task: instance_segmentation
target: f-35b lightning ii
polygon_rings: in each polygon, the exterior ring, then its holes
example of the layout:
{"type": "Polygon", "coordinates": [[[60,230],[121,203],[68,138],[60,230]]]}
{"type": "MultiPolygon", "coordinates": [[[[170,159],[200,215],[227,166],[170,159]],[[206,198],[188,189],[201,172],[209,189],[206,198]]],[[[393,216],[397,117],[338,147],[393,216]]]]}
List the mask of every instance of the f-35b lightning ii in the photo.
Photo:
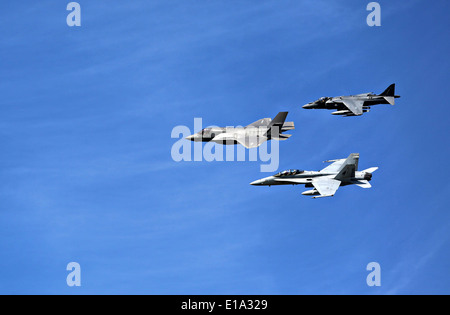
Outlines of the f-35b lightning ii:
{"type": "Polygon", "coordinates": [[[266,141],[271,140],[286,140],[293,135],[287,134],[282,134],[283,132],[295,129],[294,122],[284,122],[289,112],[280,112],[274,119],[268,118],[261,119],[245,127],[218,127],[206,128],[196,134],[188,136],[186,139],[198,142],[213,142],[226,145],[240,144],[247,148],[254,148],[259,146],[266,141]]]}
{"type": "Polygon", "coordinates": [[[334,115],[340,115],[345,117],[352,116],[359,116],[366,112],[369,112],[371,106],[381,104],[388,104],[395,105],[395,99],[401,97],[395,94],[395,84],[392,84],[382,93],[378,95],[371,93],[367,93],[349,96],[329,97],[323,97],[316,101],[304,105],[303,108],[308,109],[320,109],[337,110],[331,114],[334,115]]]}
{"type": "Polygon", "coordinates": [[[358,171],[359,154],[355,153],[350,155],[347,159],[332,160],[327,162],[332,164],[320,171],[289,170],[281,172],[273,176],[268,177],[252,182],[251,185],[260,186],[285,185],[303,185],[313,189],[302,193],[302,195],[313,196],[312,198],[327,197],[334,196],[340,186],[355,185],[364,188],[371,188],[370,182],[372,178],[372,173],[376,171],[378,167],[369,168],[363,171],[358,171]]]}

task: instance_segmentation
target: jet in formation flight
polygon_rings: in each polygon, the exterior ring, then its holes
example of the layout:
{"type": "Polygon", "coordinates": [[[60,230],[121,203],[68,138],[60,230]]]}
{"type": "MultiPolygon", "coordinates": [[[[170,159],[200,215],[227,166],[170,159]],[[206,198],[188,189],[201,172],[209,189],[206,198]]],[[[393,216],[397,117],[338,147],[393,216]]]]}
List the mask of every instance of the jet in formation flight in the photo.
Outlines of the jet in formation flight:
{"type": "Polygon", "coordinates": [[[352,116],[359,116],[366,112],[370,112],[370,106],[381,104],[388,104],[395,105],[395,98],[400,98],[400,96],[395,95],[395,84],[391,84],[384,92],[379,95],[372,93],[366,93],[357,95],[333,97],[323,97],[316,101],[304,105],[303,108],[308,109],[320,109],[337,110],[331,114],[334,115],[340,115],[345,117],[352,116]]]}
{"type": "Polygon", "coordinates": [[[358,171],[359,153],[353,153],[346,159],[333,160],[325,162],[332,164],[320,171],[313,171],[291,170],[281,172],[273,176],[268,177],[252,182],[251,185],[260,186],[285,185],[305,185],[306,188],[315,188],[302,193],[302,195],[315,196],[311,198],[329,197],[334,196],[340,186],[355,185],[364,188],[371,188],[370,182],[372,178],[372,173],[376,171],[378,167],[369,168],[363,171],[358,171]]]}
{"type": "Polygon", "coordinates": [[[287,134],[282,134],[283,132],[295,129],[294,122],[285,122],[288,112],[280,112],[274,119],[268,118],[261,119],[245,127],[216,127],[206,128],[195,134],[189,136],[185,139],[198,142],[214,142],[220,144],[229,145],[240,144],[247,148],[254,148],[259,146],[266,141],[271,140],[286,140],[293,135],[287,134]]]}

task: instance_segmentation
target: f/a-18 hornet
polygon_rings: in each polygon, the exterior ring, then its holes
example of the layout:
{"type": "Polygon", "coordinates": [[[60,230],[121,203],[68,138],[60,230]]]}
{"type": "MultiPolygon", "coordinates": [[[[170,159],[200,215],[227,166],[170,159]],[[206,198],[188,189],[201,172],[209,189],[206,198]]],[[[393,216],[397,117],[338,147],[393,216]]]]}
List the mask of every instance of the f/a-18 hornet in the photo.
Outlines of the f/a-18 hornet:
{"type": "Polygon", "coordinates": [[[288,112],[280,112],[274,119],[268,118],[261,119],[245,127],[214,127],[206,128],[195,134],[189,136],[185,139],[198,142],[214,142],[220,144],[229,145],[240,144],[247,148],[254,148],[259,146],[266,141],[271,140],[286,140],[293,135],[287,134],[282,134],[283,132],[295,129],[294,122],[285,122],[288,112]]]}
{"type": "Polygon", "coordinates": [[[346,159],[333,160],[325,162],[332,164],[320,171],[313,171],[291,170],[281,172],[273,176],[268,177],[252,182],[251,185],[260,186],[285,185],[305,185],[306,188],[315,188],[302,193],[302,195],[315,196],[312,198],[327,197],[334,196],[340,186],[355,185],[364,188],[371,188],[370,182],[372,178],[372,173],[376,171],[378,167],[369,168],[363,171],[358,171],[359,153],[353,153],[346,159]]]}
{"type": "Polygon", "coordinates": [[[303,108],[308,109],[320,109],[337,110],[331,114],[334,115],[340,115],[345,117],[352,116],[359,116],[366,112],[369,112],[371,106],[381,104],[388,104],[395,105],[395,99],[401,97],[395,94],[395,84],[392,84],[382,93],[378,95],[371,93],[367,93],[349,96],[329,97],[323,97],[316,101],[304,105],[303,108]]]}

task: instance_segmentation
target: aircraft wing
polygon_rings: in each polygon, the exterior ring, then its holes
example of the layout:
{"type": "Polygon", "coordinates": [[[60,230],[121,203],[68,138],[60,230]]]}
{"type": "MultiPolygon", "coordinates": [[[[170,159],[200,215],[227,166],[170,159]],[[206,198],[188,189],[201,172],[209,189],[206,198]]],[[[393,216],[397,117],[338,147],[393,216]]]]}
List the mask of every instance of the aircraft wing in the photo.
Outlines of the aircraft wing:
{"type": "Polygon", "coordinates": [[[335,173],[339,172],[344,163],[345,163],[346,159],[337,159],[339,160],[334,160],[333,163],[328,166],[319,172],[324,173],[335,173]]]}
{"type": "Polygon", "coordinates": [[[239,143],[248,149],[253,148],[259,147],[260,145],[266,141],[267,141],[267,137],[264,136],[260,137],[252,137],[238,136],[236,140],[239,143]]]}
{"type": "MultiPolygon", "coordinates": [[[[334,195],[340,186],[341,181],[328,177],[320,177],[322,178],[314,179],[312,182],[313,185],[320,194],[320,197],[329,197],[334,195]]],[[[284,178],[279,178],[275,180],[275,181],[293,185],[300,184],[304,184],[304,179],[288,178],[282,179],[284,178]]]]}
{"type": "Polygon", "coordinates": [[[363,109],[364,101],[362,100],[356,100],[352,98],[343,98],[342,101],[343,103],[353,114],[358,115],[362,115],[363,113],[363,109]]]}
{"type": "MultiPolygon", "coordinates": [[[[350,172],[350,176],[354,176],[354,172],[358,170],[359,154],[357,153],[351,153],[347,159],[341,159],[329,161],[325,161],[328,162],[333,162],[333,163],[319,172],[324,173],[338,173],[337,175],[340,177],[348,177],[350,172]],[[350,166],[355,166],[351,168],[346,167],[350,165],[350,166]]],[[[336,178],[339,180],[342,178],[336,178]]]]}
{"type": "Polygon", "coordinates": [[[263,136],[246,136],[245,134],[241,133],[223,133],[218,135],[211,141],[216,142],[224,142],[228,141],[230,142],[235,141],[242,145],[246,148],[254,148],[258,147],[267,140],[267,137],[263,136]]]}
{"type": "Polygon", "coordinates": [[[334,196],[334,195],[340,186],[341,182],[341,181],[326,177],[321,177],[323,178],[314,179],[312,182],[313,185],[319,193],[320,193],[321,197],[325,197],[334,196]]]}

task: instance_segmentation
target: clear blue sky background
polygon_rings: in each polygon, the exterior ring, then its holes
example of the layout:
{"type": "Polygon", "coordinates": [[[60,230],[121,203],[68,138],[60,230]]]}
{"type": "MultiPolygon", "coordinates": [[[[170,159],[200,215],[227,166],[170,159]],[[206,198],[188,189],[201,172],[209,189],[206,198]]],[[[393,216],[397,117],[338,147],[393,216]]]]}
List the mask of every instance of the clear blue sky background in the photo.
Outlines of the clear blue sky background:
{"type": "Polygon", "coordinates": [[[379,1],[382,7],[382,27],[367,27],[367,1],[79,1],[82,7],[82,28],[69,28],[66,24],[66,1],[34,1],[1,1],[0,6],[0,282],[0,293],[83,294],[108,293],[177,294],[387,294],[450,293],[449,135],[449,1],[379,1]],[[342,158],[355,151],[361,154],[360,169],[379,166],[369,191],[354,187],[341,188],[335,197],[315,200],[300,195],[304,187],[252,187],[249,182],[268,175],[260,173],[258,162],[172,162],[170,151],[175,140],[170,137],[174,125],[193,126],[193,117],[202,117],[205,125],[244,125],[286,109],[297,127],[291,139],[280,144],[280,168],[321,169],[325,159],[342,158]],[[396,106],[380,106],[362,117],[345,118],[332,116],[326,111],[303,110],[300,106],[319,97],[382,91],[394,81],[401,96],[396,106]],[[374,260],[382,266],[382,287],[370,289],[366,284],[366,265],[374,260]],[[82,266],[82,288],[68,288],[66,265],[73,260],[82,266]]]}

